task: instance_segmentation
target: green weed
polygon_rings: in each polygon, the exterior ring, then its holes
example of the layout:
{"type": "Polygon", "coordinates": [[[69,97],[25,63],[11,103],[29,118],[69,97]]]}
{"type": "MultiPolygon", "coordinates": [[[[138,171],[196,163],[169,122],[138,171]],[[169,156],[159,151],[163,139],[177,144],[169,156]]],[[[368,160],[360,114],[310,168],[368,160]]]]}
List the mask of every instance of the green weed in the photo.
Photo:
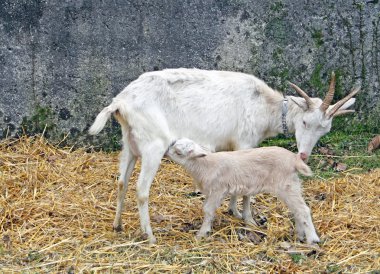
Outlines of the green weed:
{"type": "MultiPolygon", "coordinates": [[[[355,173],[365,172],[380,167],[380,150],[375,150],[373,154],[367,153],[367,146],[371,139],[376,135],[374,130],[370,128],[365,124],[351,126],[337,130],[333,128],[330,133],[322,137],[314,148],[308,164],[312,168],[315,177],[328,178],[339,176],[342,172],[349,171],[355,173]]],[[[297,152],[296,141],[294,137],[286,138],[280,135],[278,137],[266,140],[260,146],[278,146],[283,147],[293,152],[297,152]]],[[[340,120],[335,122],[339,124],[340,120]]]]}

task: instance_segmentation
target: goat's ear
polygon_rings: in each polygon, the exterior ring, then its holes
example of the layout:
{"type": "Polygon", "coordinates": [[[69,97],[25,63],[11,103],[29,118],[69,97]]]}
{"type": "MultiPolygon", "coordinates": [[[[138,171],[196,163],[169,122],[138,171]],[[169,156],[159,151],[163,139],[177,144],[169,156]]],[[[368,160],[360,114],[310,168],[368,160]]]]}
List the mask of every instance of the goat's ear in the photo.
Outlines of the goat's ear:
{"type": "Polygon", "coordinates": [[[197,155],[198,158],[203,157],[205,157],[207,154],[203,152],[198,154],[197,155]]]}
{"type": "MultiPolygon", "coordinates": [[[[355,103],[355,98],[352,98],[350,99],[340,107],[338,111],[341,110],[345,110],[350,107],[355,103]]],[[[327,111],[328,114],[329,112],[335,105],[330,105],[327,111]]]]}
{"type": "Polygon", "coordinates": [[[204,157],[208,154],[202,152],[202,153],[195,154],[194,157],[195,158],[199,158],[204,157]]]}
{"type": "Polygon", "coordinates": [[[308,105],[306,103],[305,99],[304,99],[300,97],[290,97],[291,100],[299,107],[305,111],[309,110],[308,109],[308,105]]]}
{"type": "Polygon", "coordinates": [[[196,158],[205,157],[207,154],[204,152],[202,151],[193,150],[189,151],[189,156],[190,154],[192,158],[196,158]]]}

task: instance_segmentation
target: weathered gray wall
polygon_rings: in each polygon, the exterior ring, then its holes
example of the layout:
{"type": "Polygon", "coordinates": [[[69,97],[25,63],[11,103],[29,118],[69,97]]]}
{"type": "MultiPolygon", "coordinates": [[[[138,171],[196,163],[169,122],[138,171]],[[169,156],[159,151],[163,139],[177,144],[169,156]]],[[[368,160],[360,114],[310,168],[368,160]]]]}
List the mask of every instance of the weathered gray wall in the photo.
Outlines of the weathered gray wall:
{"type": "MultiPolygon", "coordinates": [[[[191,67],[242,71],[254,74],[265,80],[273,87],[289,94],[293,92],[286,85],[287,79],[295,82],[313,95],[322,95],[326,91],[330,71],[335,70],[338,76],[337,98],[349,90],[354,83],[361,82],[363,90],[356,107],[360,109],[359,118],[366,117],[365,105],[370,113],[379,112],[380,53],[379,28],[380,14],[379,1],[325,0],[321,1],[303,0],[258,1],[250,0],[156,0],[0,0],[0,136],[22,132],[21,128],[30,133],[41,131],[46,126],[46,132],[53,138],[59,138],[68,132],[70,141],[89,141],[86,131],[96,114],[125,86],[143,72],[171,67],[191,67]]],[[[108,125],[108,132],[117,132],[117,125],[108,125]]],[[[107,145],[113,145],[115,137],[107,145]]]]}

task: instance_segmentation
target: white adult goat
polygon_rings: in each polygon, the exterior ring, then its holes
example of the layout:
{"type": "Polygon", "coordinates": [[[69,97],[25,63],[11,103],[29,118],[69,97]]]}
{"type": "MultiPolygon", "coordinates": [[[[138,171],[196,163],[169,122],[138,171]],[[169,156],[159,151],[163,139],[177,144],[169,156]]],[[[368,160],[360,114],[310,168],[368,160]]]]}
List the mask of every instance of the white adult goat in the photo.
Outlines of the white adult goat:
{"type": "MultiPolygon", "coordinates": [[[[255,147],[264,139],[287,131],[295,133],[299,153],[302,159],[306,160],[319,138],[330,131],[332,119],[334,116],[354,111],[346,109],[356,101],[352,98],[360,89],[355,89],[347,96],[331,107],[336,79],[333,75],[329,90],[324,100],[310,97],[295,85],[291,84],[303,98],[291,96],[284,97],[281,93],[273,90],[261,80],[251,75],[236,72],[199,70],[179,68],[145,73],[131,83],[119,94],[115,97],[110,105],[102,110],[89,130],[90,134],[96,134],[101,131],[113,113],[121,125],[123,146],[120,161],[120,180],[118,192],[116,215],[113,225],[116,231],[122,230],[121,216],[129,179],[136,162],[137,157],[141,157],[141,171],[137,184],[137,196],[141,228],[152,244],[156,241],[151,228],[148,207],[149,190],[163,155],[172,141],[183,137],[187,137],[202,145],[206,146],[213,151],[230,150],[237,150],[255,147]]],[[[232,196],[230,203],[230,208],[236,217],[240,215],[236,207],[236,197],[232,196]]]]}
{"type": "MultiPolygon", "coordinates": [[[[198,239],[206,236],[211,229],[216,209],[220,206],[224,198],[229,195],[236,195],[247,197],[261,193],[269,193],[275,195],[287,205],[293,214],[295,219],[297,235],[300,240],[306,239],[307,243],[311,244],[320,241],[313,224],[310,211],[302,196],[302,187],[297,172],[307,176],[313,175],[310,169],[299,156],[281,147],[266,147],[235,151],[211,153],[187,138],[181,138],[170,146],[166,155],[176,162],[184,167],[198,183],[205,197],[203,209],[204,213],[204,220],[201,228],[197,234],[198,239]]],[[[246,221],[252,219],[250,208],[249,199],[243,205],[243,216],[246,221]]]]}

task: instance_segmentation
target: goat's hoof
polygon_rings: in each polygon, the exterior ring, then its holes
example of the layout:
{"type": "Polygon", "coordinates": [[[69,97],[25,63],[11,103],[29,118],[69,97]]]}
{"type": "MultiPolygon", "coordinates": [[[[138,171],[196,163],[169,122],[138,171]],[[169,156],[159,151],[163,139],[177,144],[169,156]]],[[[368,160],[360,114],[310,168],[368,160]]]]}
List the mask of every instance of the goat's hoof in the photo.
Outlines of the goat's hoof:
{"type": "Polygon", "coordinates": [[[252,219],[245,219],[244,222],[246,225],[255,226],[259,226],[259,225],[255,220],[251,218],[252,219]]]}
{"type": "Polygon", "coordinates": [[[227,213],[230,215],[235,217],[239,219],[243,219],[242,214],[239,212],[234,212],[233,210],[229,209],[227,213]]]}
{"type": "Polygon", "coordinates": [[[143,233],[140,237],[140,238],[142,241],[146,241],[146,240],[148,241],[150,245],[156,244],[157,241],[154,235],[149,236],[148,233],[143,233]]]}
{"type": "Polygon", "coordinates": [[[193,197],[200,197],[202,193],[198,191],[199,192],[195,191],[193,192],[192,192],[186,195],[186,196],[190,198],[193,197]]]}
{"type": "Polygon", "coordinates": [[[315,245],[321,242],[319,238],[320,237],[315,237],[309,240],[308,238],[307,243],[307,244],[311,245],[315,245]]]}
{"type": "Polygon", "coordinates": [[[115,232],[122,232],[123,230],[123,226],[120,224],[116,226],[114,224],[113,229],[115,232]]]}
{"type": "Polygon", "coordinates": [[[155,236],[151,236],[150,238],[149,236],[149,244],[152,245],[153,245],[157,243],[157,241],[155,236]]]}
{"type": "Polygon", "coordinates": [[[197,233],[195,237],[197,241],[199,241],[208,237],[211,235],[211,231],[206,231],[208,232],[201,233],[197,233]]]}
{"type": "Polygon", "coordinates": [[[196,235],[195,237],[196,241],[200,241],[204,239],[206,236],[204,235],[196,235]]]}

